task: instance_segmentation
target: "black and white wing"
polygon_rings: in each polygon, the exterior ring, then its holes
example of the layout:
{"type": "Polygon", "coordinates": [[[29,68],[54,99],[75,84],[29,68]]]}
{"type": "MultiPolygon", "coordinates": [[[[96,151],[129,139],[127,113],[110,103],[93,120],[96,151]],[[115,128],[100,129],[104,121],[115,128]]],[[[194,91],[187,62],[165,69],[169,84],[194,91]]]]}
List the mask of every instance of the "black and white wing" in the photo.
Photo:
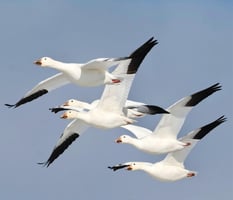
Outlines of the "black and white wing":
{"type": "Polygon", "coordinates": [[[69,82],[66,78],[62,73],[59,73],[49,78],[44,80],[39,83],[31,90],[25,94],[23,98],[20,99],[17,103],[13,104],[5,104],[6,106],[15,108],[20,106],[24,104],[34,100],[47,93],[55,89],[65,85],[69,83],[69,82]]]}
{"type": "Polygon", "coordinates": [[[100,101],[97,105],[97,108],[105,109],[105,110],[117,112],[122,112],[122,108],[124,107],[133,81],[136,73],[140,65],[145,57],[153,47],[157,44],[157,40],[154,40],[153,37],[150,39],[136,50],[129,56],[130,59],[122,61],[121,62],[112,73],[112,74],[122,78],[122,80],[120,84],[108,85],[106,85],[103,93],[101,97],[100,101]]]}
{"type": "Polygon", "coordinates": [[[84,133],[89,126],[84,122],[78,119],[76,119],[69,123],[68,125],[65,129],[63,133],[60,137],[52,152],[50,156],[46,162],[39,163],[37,164],[42,164],[45,166],[49,167],[49,165],[53,163],[55,159],[56,159],[72,144],[80,135],[84,133]]]}
{"type": "Polygon", "coordinates": [[[221,90],[221,86],[217,83],[205,89],[195,93],[189,96],[187,96],[178,101],[169,107],[167,110],[170,114],[163,114],[161,119],[154,131],[155,135],[161,137],[167,137],[176,139],[179,132],[183,125],[186,118],[188,114],[192,109],[195,106],[203,100],[209,96],[217,91],[221,90]]]}
{"type": "Polygon", "coordinates": [[[183,164],[186,158],[193,148],[194,148],[198,141],[199,141],[207,135],[208,133],[219,125],[226,121],[226,119],[223,115],[216,120],[202,127],[191,132],[182,138],[180,140],[183,142],[188,142],[192,145],[190,145],[186,147],[181,150],[169,153],[162,162],[165,162],[173,165],[182,166],[183,168],[183,164]]]}

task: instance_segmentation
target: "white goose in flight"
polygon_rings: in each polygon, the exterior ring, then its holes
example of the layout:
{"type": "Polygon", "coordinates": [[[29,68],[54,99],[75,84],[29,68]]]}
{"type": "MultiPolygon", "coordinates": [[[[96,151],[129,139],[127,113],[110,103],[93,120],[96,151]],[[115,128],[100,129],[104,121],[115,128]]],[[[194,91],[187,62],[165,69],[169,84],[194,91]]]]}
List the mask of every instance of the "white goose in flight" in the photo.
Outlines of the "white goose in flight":
{"type": "Polygon", "coordinates": [[[91,60],[88,62],[83,64],[73,63],[66,63],[58,61],[48,57],[43,57],[33,63],[42,67],[48,67],[53,68],[61,72],[46,79],[37,84],[34,88],[27,92],[17,103],[13,104],[5,104],[6,106],[15,108],[20,106],[37,98],[51,91],[60,87],[71,83],[82,86],[88,87],[92,87],[101,85],[106,84],[112,84],[119,83],[122,79],[108,72],[108,68],[115,66],[126,60],[130,60],[130,57],[114,58],[99,58],[91,60]]]}
{"type": "MultiPolygon", "coordinates": [[[[128,117],[129,118],[136,118],[143,117],[146,115],[152,115],[164,113],[169,113],[169,112],[158,106],[154,105],[150,105],[143,103],[130,100],[127,100],[125,105],[123,108],[124,115],[128,117]]],[[[70,99],[65,102],[65,103],[58,107],[52,108],[50,108],[51,111],[55,113],[66,110],[75,109],[77,109],[79,112],[94,109],[97,105],[99,101],[100,100],[95,100],[91,103],[89,103],[81,101],[74,99],[70,99]]]]}
{"type": "Polygon", "coordinates": [[[205,89],[195,93],[189,96],[184,97],[166,109],[170,114],[163,114],[161,119],[156,128],[152,131],[143,127],[138,126],[134,125],[127,125],[121,127],[128,130],[136,136],[137,138],[132,137],[128,135],[123,135],[116,139],[116,143],[126,143],[132,145],[140,150],[148,153],[157,154],[161,154],[168,153],[173,151],[180,150],[191,144],[189,144],[176,138],[181,129],[187,116],[194,106],[195,106],[210,95],[221,89],[221,86],[217,83],[205,89]]]}
{"type": "MultiPolygon", "coordinates": [[[[136,73],[141,63],[150,50],[157,44],[157,40],[152,37],[129,56],[132,59],[122,61],[117,67],[112,74],[118,76],[122,78],[121,84],[106,85],[101,98],[96,107],[87,112],[79,112],[75,118],[65,129],[54,148],[50,156],[46,162],[39,164],[43,164],[48,167],[59,155],[63,153],[74,140],[82,134],[90,126],[92,126],[105,129],[118,127],[124,125],[135,122],[123,114],[123,107],[127,99],[130,88],[136,73]]],[[[71,110],[67,112],[76,112],[71,110]]]]}
{"type": "Polygon", "coordinates": [[[221,117],[211,123],[191,132],[180,140],[184,142],[185,143],[190,143],[191,145],[179,151],[169,153],[165,158],[165,159],[159,162],[154,163],[144,162],[128,162],[110,167],[107,167],[114,171],[125,168],[126,169],[131,171],[140,170],[144,171],[145,172],[154,178],[160,181],[166,182],[170,182],[177,181],[182,179],[191,177],[196,176],[197,173],[193,171],[186,169],[184,165],[184,162],[186,158],[192,149],[196,144],[199,141],[212,130],[216,127],[227,120],[226,119],[223,115],[221,117]]]}

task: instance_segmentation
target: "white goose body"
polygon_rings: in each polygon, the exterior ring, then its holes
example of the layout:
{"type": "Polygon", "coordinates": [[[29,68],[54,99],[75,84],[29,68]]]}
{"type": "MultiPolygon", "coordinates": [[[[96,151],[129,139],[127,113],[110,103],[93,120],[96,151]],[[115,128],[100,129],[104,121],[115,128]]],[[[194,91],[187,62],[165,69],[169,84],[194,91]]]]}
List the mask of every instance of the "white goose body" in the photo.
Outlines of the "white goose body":
{"type": "MultiPolygon", "coordinates": [[[[157,138],[151,139],[151,137],[147,137],[139,139],[138,139],[131,137],[128,136],[127,140],[126,137],[127,137],[126,135],[124,139],[124,136],[122,136],[124,143],[129,144],[146,153],[155,154],[163,154],[183,149],[185,145],[187,144],[178,140],[172,139],[163,139],[157,138]]],[[[116,141],[117,143],[117,140],[116,141]]]]}
{"type": "Polygon", "coordinates": [[[169,153],[167,155],[164,159],[159,162],[154,163],[144,162],[128,162],[110,167],[107,167],[114,171],[125,168],[130,171],[141,170],[145,172],[154,178],[160,181],[171,182],[180,180],[186,178],[192,177],[197,175],[197,173],[193,171],[186,169],[184,165],[185,160],[191,151],[197,143],[199,141],[203,138],[212,130],[227,120],[223,115],[216,120],[208,124],[189,133],[180,140],[191,144],[185,148],[181,150],[169,153]]]}
{"type": "Polygon", "coordinates": [[[180,180],[188,177],[195,176],[197,173],[193,171],[191,171],[179,166],[169,165],[171,164],[165,164],[165,163],[161,161],[154,164],[145,162],[135,162],[131,163],[134,169],[132,170],[141,170],[145,172],[155,179],[160,181],[163,182],[172,182],[180,180]]]}
{"type": "Polygon", "coordinates": [[[180,150],[191,144],[183,141],[181,139],[177,139],[177,136],[181,129],[187,116],[194,106],[195,106],[210,95],[221,89],[221,86],[217,83],[205,89],[195,93],[189,96],[184,97],[166,109],[171,114],[163,114],[161,119],[156,128],[152,131],[143,127],[132,125],[121,126],[128,130],[136,136],[136,139],[128,135],[123,135],[116,139],[116,143],[125,143],[130,144],[139,149],[145,152],[149,153],[158,154],[162,154],[180,150]]]}
{"type": "Polygon", "coordinates": [[[113,66],[120,64],[121,62],[130,61],[130,57],[116,58],[100,58],[94,59],[88,62],[83,64],[75,63],[66,63],[55,60],[49,57],[44,57],[34,62],[34,63],[42,67],[47,67],[55,69],[61,72],[48,78],[40,82],[23,96],[18,102],[12,105],[10,104],[5,104],[6,106],[11,107],[18,107],[24,104],[40,97],[53,90],[63,86],[71,83],[76,85],[88,87],[93,87],[105,84],[115,84],[121,82],[120,78],[108,72],[108,69],[113,66]]]}
{"type": "Polygon", "coordinates": [[[134,120],[131,119],[125,116],[124,116],[123,112],[122,114],[111,112],[107,112],[107,113],[104,111],[99,109],[95,109],[97,110],[90,111],[91,119],[91,124],[95,126],[96,127],[108,129],[119,127],[125,125],[134,123],[134,120]]]}
{"type": "MultiPolygon", "coordinates": [[[[85,64],[69,63],[65,63],[53,60],[53,59],[47,57],[47,61],[49,58],[50,62],[51,63],[47,66],[56,69],[62,72],[67,79],[72,83],[78,85],[88,87],[92,87],[101,85],[106,84],[113,84],[113,79],[117,79],[117,78],[108,72],[105,67],[101,68],[85,68],[85,64]]],[[[99,61],[104,60],[102,61],[107,60],[107,58],[104,58],[100,59],[95,59],[99,61]]],[[[95,62],[95,60],[93,60],[89,62],[95,62]]],[[[111,64],[114,65],[114,63],[111,64]]]]}
{"type": "Polygon", "coordinates": [[[114,59],[104,58],[100,58],[92,60],[87,63],[83,64],[73,63],[66,63],[58,61],[55,60],[49,57],[44,57],[39,60],[34,62],[37,63],[43,67],[50,67],[62,72],[62,73],[66,78],[68,80],[72,83],[78,85],[88,87],[92,87],[101,85],[106,84],[113,84],[113,79],[117,79],[116,77],[110,74],[107,70],[109,67],[115,65],[113,64],[121,63],[118,61],[114,61],[114,59]],[[101,64],[105,62],[110,62],[106,66],[103,64],[101,64]]]}
{"type": "Polygon", "coordinates": [[[99,101],[95,107],[89,111],[85,112],[84,110],[80,112],[80,108],[71,109],[65,112],[61,117],[64,118],[74,119],[68,126],[64,131],[64,133],[59,139],[50,156],[47,161],[42,163],[48,167],[60,154],[62,154],[75,139],[85,132],[86,129],[90,126],[92,126],[104,129],[119,127],[123,125],[129,124],[135,121],[124,115],[123,110],[125,104],[133,81],[136,74],[140,65],[145,57],[153,47],[157,44],[157,40],[152,37],[146,42],[129,55],[129,59],[125,59],[121,61],[121,62],[112,73],[115,76],[120,77],[122,81],[118,84],[110,84],[106,85],[99,101]]]}
{"type": "MultiPolygon", "coordinates": [[[[158,106],[154,105],[148,105],[144,103],[134,101],[130,100],[127,100],[125,105],[123,108],[123,114],[129,118],[138,118],[143,117],[146,115],[152,115],[166,113],[168,114],[169,112],[158,106]]],[[[89,111],[95,108],[98,104],[100,100],[95,100],[91,103],[89,103],[81,101],[74,99],[70,99],[68,100],[60,106],[54,108],[50,108],[51,111],[55,113],[65,110],[69,110],[69,108],[75,108],[79,110],[79,112],[84,111],[89,111]]]]}
{"type": "Polygon", "coordinates": [[[125,125],[130,124],[134,122],[135,121],[131,119],[113,112],[111,113],[107,113],[104,111],[100,109],[96,110],[97,109],[86,112],[78,112],[73,110],[65,111],[61,117],[61,118],[68,119],[78,119],[83,121],[90,126],[91,126],[102,129],[110,129],[125,125]]]}

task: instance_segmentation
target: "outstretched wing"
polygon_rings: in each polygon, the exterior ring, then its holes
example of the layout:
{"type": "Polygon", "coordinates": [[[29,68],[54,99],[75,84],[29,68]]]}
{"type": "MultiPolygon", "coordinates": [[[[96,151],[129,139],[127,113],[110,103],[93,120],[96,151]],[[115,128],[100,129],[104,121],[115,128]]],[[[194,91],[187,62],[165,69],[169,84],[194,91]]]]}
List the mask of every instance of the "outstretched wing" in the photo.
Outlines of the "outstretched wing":
{"type": "Polygon", "coordinates": [[[129,125],[121,126],[122,128],[126,129],[136,136],[138,139],[145,137],[146,137],[152,134],[152,131],[146,128],[130,124],[129,125]]]}
{"type": "Polygon", "coordinates": [[[36,85],[33,89],[26,93],[23,98],[22,98],[15,104],[5,104],[6,106],[11,107],[15,107],[15,108],[26,103],[38,98],[39,97],[53,90],[69,83],[69,82],[66,78],[62,73],[59,73],[47,79],[42,81],[36,85]]]}
{"type": "Polygon", "coordinates": [[[167,111],[171,114],[163,114],[161,119],[154,131],[155,135],[161,137],[167,137],[176,139],[179,132],[182,127],[185,120],[188,114],[192,109],[195,106],[210,95],[221,89],[221,86],[217,83],[205,89],[193,94],[189,96],[187,96],[178,101],[167,109],[167,111]]]}
{"type": "Polygon", "coordinates": [[[157,44],[157,40],[155,40],[152,38],[145,43],[131,54],[131,55],[128,57],[132,59],[122,61],[116,68],[113,72],[112,74],[117,76],[118,77],[122,78],[122,79],[121,83],[117,84],[109,85],[105,85],[105,88],[100,100],[98,104],[97,103],[97,108],[99,108],[110,111],[122,113],[122,109],[125,104],[133,81],[136,73],[141,63],[145,57],[152,48],[153,46],[157,44]]]}
{"type": "Polygon", "coordinates": [[[119,64],[123,61],[125,60],[129,60],[131,58],[127,57],[123,57],[121,58],[99,58],[91,60],[90,61],[83,65],[82,64],[82,68],[86,70],[86,69],[89,70],[95,69],[100,70],[105,70],[113,66],[115,66],[119,64]]]}
{"type": "Polygon", "coordinates": [[[189,142],[190,144],[190,145],[181,150],[169,153],[162,162],[166,162],[166,164],[170,164],[183,167],[183,164],[186,158],[192,149],[193,149],[197,142],[201,140],[205,136],[212,130],[222,123],[226,121],[226,117],[222,116],[221,117],[211,123],[208,124],[202,127],[191,132],[182,138],[180,140],[183,142],[189,142]]]}
{"type": "Polygon", "coordinates": [[[68,125],[65,129],[63,133],[60,137],[52,152],[50,156],[46,162],[39,163],[37,164],[42,164],[45,166],[49,167],[50,164],[54,162],[54,160],[58,158],[79,136],[85,132],[85,131],[89,126],[84,122],[80,120],[76,119],[69,123],[68,125]]]}

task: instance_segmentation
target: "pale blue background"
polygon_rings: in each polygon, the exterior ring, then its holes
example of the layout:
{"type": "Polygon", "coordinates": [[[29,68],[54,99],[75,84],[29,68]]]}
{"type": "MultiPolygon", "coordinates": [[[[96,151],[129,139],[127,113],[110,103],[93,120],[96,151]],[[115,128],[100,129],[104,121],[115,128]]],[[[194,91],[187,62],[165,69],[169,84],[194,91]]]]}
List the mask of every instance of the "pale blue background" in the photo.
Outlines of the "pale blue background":
{"type": "MultiPolygon", "coordinates": [[[[88,1],[62,0],[18,1],[0,0],[0,34],[1,96],[0,100],[1,110],[0,169],[0,199],[34,199],[67,199],[109,199],[113,200],[170,199],[208,200],[231,199],[233,195],[233,146],[232,106],[233,30],[232,1],[164,1],[148,0],[88,1]],[[197,177],[180,181],[175,183],[162,183],[155,180],[143,172],[130,172],[122,170],[115,173],[109,170],[107,166],[129,161],[143,161],[154,162],[160,160],[164,156],[147,155],[128,145],[115,144],[114,139],[122,134],[130,133],[120,128],[109,131],[98,130],[91,128],[48,168],[44,168],[35,164],[47,159],[59,137],[68,122],[49,112],[48,108],[62,103],[69,98],[76,98],[89,102],[100,97],[103,87],[93,88],[83,88],[75,86],[66,86],[17,109],[9,109],[4,107],[3,103],[14,103],[18,100],[30,89],[40,81],[56,73],[56,70],[41,68],[33,65],[33,61],[43,56],[50,56],[56,59],[67,62],[85,62],[93,58],[126,56],[152,36],[156,36],[159,43],[147,56],[138,72],[129,95],[130,99],[166,107],[183,97],[205,88],[217,82],[222,84],[223,90],[214,94],[197,106],[189,115],[180,135],[185,134],[216,119],[223,114],[227,116],[228,121],[217,128],[196,146],[186,161],[187,168],[199,172],[197,177]]],[[[151,116],[138,120],[138,124],[153,129],[160,118],[159,116],[151,116]]]]}

